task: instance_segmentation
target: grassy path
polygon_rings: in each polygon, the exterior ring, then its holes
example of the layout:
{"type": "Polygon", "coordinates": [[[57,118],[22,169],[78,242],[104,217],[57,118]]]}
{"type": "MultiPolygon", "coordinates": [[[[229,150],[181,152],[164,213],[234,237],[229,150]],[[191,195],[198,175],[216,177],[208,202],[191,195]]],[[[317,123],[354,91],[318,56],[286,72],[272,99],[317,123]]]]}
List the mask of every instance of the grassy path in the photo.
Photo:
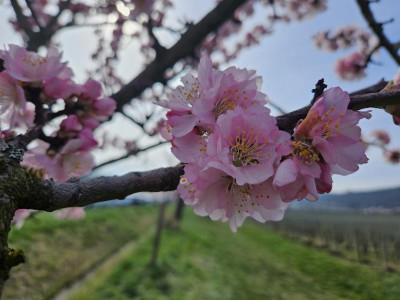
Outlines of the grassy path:
{"type": "Polygon", "coordinates": [[[82,220],[58,220],[48,213],[41,213],[28,220],[21,230],[13,229],[10,234],[10,246],[19,249],[23,249],[27,259],[26,263],[12,269],[11,277],[6,283],[3,299],[33,300],[40,299],[51,299],[64,287],[72,284],[88,270],[93,266],[100,263],[130,241],[134,241],[142,237],[142,233],[155,223],[156,211],[153,207],[130,207],[126,208],[99,208],[88,210],[86,218],[82,220]]]}
{"type": "Polygon", "coordinates": [[[235,234],[231,233],[226,225],[187,214],[180,230],[167,229],[162,237],[159,265],[155,270],[148,267],[151,247],[151,237],[147,238],[134,249],[127,258],[122,260],[109,270],[108,274],[93,278],[95,285],[85,287],[69,298],[74,300],[87,299],[216,299],[399,299],[400,291],[400,274],[391,274],[375,270],[367,266],[349,262],[317,249],[310,248],[284,238],[260,225],[248,223],[235,234]]]}

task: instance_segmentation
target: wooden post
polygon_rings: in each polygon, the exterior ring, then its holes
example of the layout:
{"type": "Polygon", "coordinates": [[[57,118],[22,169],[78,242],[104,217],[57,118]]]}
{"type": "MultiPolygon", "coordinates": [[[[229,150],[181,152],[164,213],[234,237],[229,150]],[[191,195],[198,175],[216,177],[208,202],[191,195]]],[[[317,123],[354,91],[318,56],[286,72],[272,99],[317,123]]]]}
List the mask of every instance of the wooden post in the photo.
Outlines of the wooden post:
{"type": "Polygon", "coordinates": [[[155,234],[154,239],[153,247],[150,265],[153,267],[156,266],[156,265],[161,238],[164,220],[165,206],[166,208],[167,201],[166,203],[165,201],[161,203],[159,210],[157,225],[155,234]]]}
{"type": "Polygon", "coordinates": [[[179,197],[177,200],[175,212],[174,217],[175,221],[179,224],[182,219],[183,215],[184,208],[185,206],[183,200],[179,197]]]}

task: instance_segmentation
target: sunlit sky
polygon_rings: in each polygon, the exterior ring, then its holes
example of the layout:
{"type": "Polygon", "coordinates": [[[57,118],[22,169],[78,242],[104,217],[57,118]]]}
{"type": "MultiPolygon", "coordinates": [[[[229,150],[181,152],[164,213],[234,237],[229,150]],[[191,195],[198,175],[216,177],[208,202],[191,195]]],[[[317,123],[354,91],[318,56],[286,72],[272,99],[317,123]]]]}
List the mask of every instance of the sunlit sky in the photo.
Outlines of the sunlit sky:
{"type": "MultiPolygon", "coordinates": [[[[288,111],[304,106],[311,97],[311,90],[319,78],[324,78],[329,87],[338,86],[345,90],[351,92],[378,82],[382,77],[389,81],[399,68],[383,48],[376,59],[380,64],[368,66],[366,78],[356,81],[344,82],[339,80],[332,69],[336,59],[345,56],[351,50],[332,53],[316,50],[310,38],[312,34],[322,30],[333,29],[341,25],[359,24],[361,27],[368,28],[359,11],[355,0],[328,0],[329,9],[310,20],[275,26],[274,33],[265,37],[259,45],[243,51],[240,56],[229,64],[242,68],[255,69],[264,79],[262,90],[270,99],[288,111]]],[[[345,177],[335,176],[333,192],[340,193],[349,191],[370,190],[400,185],[400,166],[387,163],[379,149],[369,149],[367,154],[370,159],[369,163],[360,167],[358,173],[345,177]]],[[[96,41],[91,28],[65,30],[56,36],[56,40],[60,43],[64,59],[68,61],[75,73],[77,82],[83,81],[86,75],[85,70],[92,65],[89,55],[96,49],[96,41]]],[[[176,160],[170,155],[169,146],[164,146],[104,169],[104,173],[120,174],[128,171],[148,169],[176,164],[176,160]]],[[[215,1],[211,0],[197,1],[175,0],[175,12],[169,16],[171,23],[180,20],[200,20],[213,6],[215,1]]],[[[373,129],[386,129],[392,137],[391,148],[400,148],[400,128],[394,126],[389,115],[374,108],[372,120],[360,122],[364,133],[367,138],[373,129]]],[[[132,79],[141,69],[143,61],[138,53],[138,43],[127,43],[121,54],[121,59],[118,71],[122,78],[126,80],[132,79]]],[[[13,31],[7,21],[13,12],[0,5],[0,46],[10,43],[22,45],[22,41],[13,31]]],[[[396,16],[395,12],[400,12],[400,0],[382,0],[380,4],[372,6],[377,20],[384,21],[396,16]]],[[[111,125],[106,126],[108,132],[116,132],[125,139],[132,138],[132,131],[129,122],[119,117],[115,117],[111,125]]],[[[400,41],[400,19],[385,26],[385,33],[394,41],[400,41]]],[[[265,22],[265,11],[259,9],[251,22],[253,24],[265,22]]],[[[107,157],[97,155],[96,159],[100,162],[116,154],[107,153],[107,157]]],[[[164,40],[160,39],[169,45],[172,40],[164,40]]]]}

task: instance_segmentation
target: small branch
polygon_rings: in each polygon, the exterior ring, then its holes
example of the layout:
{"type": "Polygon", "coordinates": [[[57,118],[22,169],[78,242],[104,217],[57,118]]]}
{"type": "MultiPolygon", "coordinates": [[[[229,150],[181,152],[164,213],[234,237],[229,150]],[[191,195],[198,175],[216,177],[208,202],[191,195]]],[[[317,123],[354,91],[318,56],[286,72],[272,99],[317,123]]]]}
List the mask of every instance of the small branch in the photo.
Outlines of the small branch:
{"type": "Polygon", "coordinates": [[[379,39],[380,43],[389,53],[392,57],[397,63],[400,67],[400,55],[398,55],[398,49],[391,44],[391,43],[383,32],[383,24],[386,24],[384,23],[378,23],[375,19],[369,5],[370,5],[369,1],[361,0],[356,0],[360,8],[362,14],[368,23],[370,27],[374,32],[379,39]]]}
{"type": "Polygon", "coordinates": [[[155,35],[153,31],[153,27],[151,18],[149,16],[149,19],[146,25],[149,36],[150,36],[154,43],[152,47],[155,50],[156,54],[156,60],[160,58],[167,50],[164,46],[161,45],[158,39],[155,35]]]}
{"type": "Polygon", "coordinates": [[[134,149],[130,151],[126,154],[118,158],[107,161],[96,166],[93,170],[97,169],[102,167],[116,162],[127,158],[131,156],[134,156],[141,152],[145,152],[146,151],[164,144],[168,143],[170,141],[161,141],[161,142],[154,144],[144,148],[134,149]]]}
{"type": "MultiPolygon", "coordinates": [[[[400,89],[395,91],[385,91],[374,93],[369,94],[365,94],[351,95],[350,100],[349,109],[356,110],[373,107],[376,108],[382,108],[388,105],[400,105],[400,89]]],[[[305,118],[308,112],[312,105],[307,106],[282,116],[277,116],[277,124],[280,129],[291,133],[296,125],[298,121],[305,118]]]]}
{"type": "Polygon", "coordinates": [[[124,117],[128,119],[133,123],[138,126],[144,131],[145,131],[144,128],[145,123],[140,122],[134,119],[134,118],[123,112],[120,112],[120,114],[124,116],[124,117]]]}
{"type": "Polygon", "coordinates": [[[382,78],[379,82],[373,85],[362,89],[354,92],[350,93],[350,96],[353,96],[366,94],[373,93],[377,93],[384,89],[388,83],[387,81],[386,81],[382,78]]]}
{"type": "Polygon", "coordinates": [[[279,111],[281,114],[285,114],[288,112],[286,111],[274,102],[270,101],[266,104],[268,105],[279,111]]]}
{"type": "Polygon", "coordinates": [[[60,16],[69,5],[71,2],[71,0],[65,0],[60,4],[58,13],[54,16],[52,18],[48,23],[46,26],[45,30],[53,32],[54,30],[53,28],[56,23],[57,23],[58,19],[60,16]]]}
{"type": "Polygon", "coordinates": [[[317,82],[314,89],[312,89],[312,93],[314,93],[314,96],[311,102],[311,104],[315,104],[313,103],[322,95],[324,91],[327,86],[324,82],[324,78],[321,79],[317,82]]]}
{"type": "Polygon", "coordinates": [[[39,28],[40,29],[42,29],[42,26],[36,14],[36,12],[35,12],[33,7],[32,4],[31,0],[25,0],[26,3],[30,11],[32,16],[39,28]]]}
{"type": "Polygon", "coordinates": [[[27,35],[29,37],[31,36],[33,32],[29,23],[26,16],[23,14],[22,9],[19,4],[18,1],[19,0],[10,0],[12,6],[16,15],[16,16],[18,23],[27,35]]]}
{"type": "Polygon", "coordinates": [[[165,80],[164,75],[166,70],[174,66],[176,62],[184,58],[193,54],[195,49],[204,39],[208,34],[215,31],[223,24],[232,17],[236,9],[246,2],[246,0],[222,0],[217,6],[195,25],[189,27],[177,43],[166,51],[163,56],[149,64],[139,75],[124,86],[116,93],[110,97],[117,101],[117,111],[122,111],[122,107],[134,98],[139,96],[146,88],[150,87],[156,82],[165,80]]]}

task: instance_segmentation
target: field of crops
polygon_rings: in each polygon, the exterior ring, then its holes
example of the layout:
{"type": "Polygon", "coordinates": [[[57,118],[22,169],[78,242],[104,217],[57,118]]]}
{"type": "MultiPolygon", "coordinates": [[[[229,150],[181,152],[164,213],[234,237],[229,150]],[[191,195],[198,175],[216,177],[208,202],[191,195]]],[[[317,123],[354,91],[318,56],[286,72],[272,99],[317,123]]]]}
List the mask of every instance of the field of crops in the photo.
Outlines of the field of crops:
{"type": "Polygon", "coordinates": [[[299,240],[306,244],[327,249],[330,253],[352,260],[384,268],[389,271],[400,270],[400,215],[372,215],[356,213],[288,210],[283,221],[274,223],[272,222],[267,225],[286,236],[299,240]]]}

